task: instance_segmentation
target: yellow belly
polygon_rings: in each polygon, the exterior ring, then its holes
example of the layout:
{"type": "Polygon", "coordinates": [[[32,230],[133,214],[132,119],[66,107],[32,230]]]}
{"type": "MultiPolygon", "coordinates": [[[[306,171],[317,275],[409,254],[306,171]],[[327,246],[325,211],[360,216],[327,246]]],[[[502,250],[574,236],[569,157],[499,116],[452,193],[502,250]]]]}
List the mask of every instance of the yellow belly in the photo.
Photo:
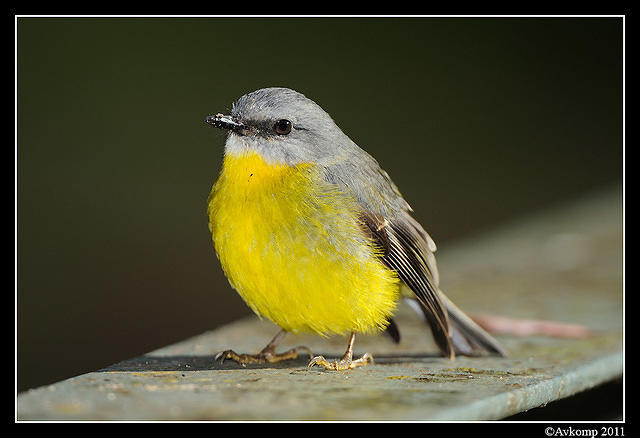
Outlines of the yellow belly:
{"type": "Polygon", "coordinates": [[[360,230],[355,200],[325,183],[313,165],[288,166],[267,164],[256,154],[233,156],[226,154],[222,171],[211,192],[208,203],[209,225],[217,254],[229,282],[256,314],[266,317],[284,329],[292,332],[305,331],[326,335],[333,333],[342,334],[352,331],[365,332],[385,327],[398,299],[399,281],[395,273],[384,266],[376,255],[376,249],[360,230]]]}

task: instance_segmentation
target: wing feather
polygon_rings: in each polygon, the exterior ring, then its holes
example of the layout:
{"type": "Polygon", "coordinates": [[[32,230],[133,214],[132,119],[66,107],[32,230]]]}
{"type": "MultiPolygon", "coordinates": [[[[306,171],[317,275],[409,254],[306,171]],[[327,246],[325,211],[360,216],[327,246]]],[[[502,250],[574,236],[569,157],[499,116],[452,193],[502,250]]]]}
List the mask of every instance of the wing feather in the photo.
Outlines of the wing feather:
{"type": "MultiPolygon", "coordinates": [[[[380,248],[382,263],[397,272],[399,277],[412,291],[431,329],[435,342],[446,356],[453,358],[456,353],[468,355],[483,352],[507,355],[499,343],[478,326],[443,294],[439,287],[439,276],[435,256],[436,244],[416,219],[411,216],[412,208],[405,200],[387,173],[381,168],[376,160],[353,143],[343,156],[335,157],[323,165],[325,181],[349,192],[357,202],[364,233],[380,248]]],[[[387,333],[398,342],[399,336],[396,324],[391,322],[387,333]]]]}
{"type": "Polygon", "coordinates": [[[415,294],[417,299],[426,310],[425,314],[432,328],[436,342],[443,352],[449,357],[454,357],[455,353],[450,337],[449,320],[447,310],[439,295],[437,284],[434,284],[433,269],[429,266],[419,243],[418,236],[411,234],[412,228],[408,227],[406,223],[392,221],[370,212],[363,212],[362,219],[367,233],[378,245],[382,252],[381,259],[385,265],[397,272],[400,278],[415,294]]]}

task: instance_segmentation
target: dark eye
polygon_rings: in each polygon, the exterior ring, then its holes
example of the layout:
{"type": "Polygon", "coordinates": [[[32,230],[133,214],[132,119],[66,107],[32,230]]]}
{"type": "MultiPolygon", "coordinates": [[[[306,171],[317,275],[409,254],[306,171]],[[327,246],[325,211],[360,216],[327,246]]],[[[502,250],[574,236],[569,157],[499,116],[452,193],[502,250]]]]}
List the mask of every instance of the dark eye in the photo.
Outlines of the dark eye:
{"type": "Polygon", "coordinates": [[[286,135],[290,133],[292,128],[292,123],[288,120],[284,119],[280,119],[275,123],[274,128],[275,132],[280,135],[286,135]]]}

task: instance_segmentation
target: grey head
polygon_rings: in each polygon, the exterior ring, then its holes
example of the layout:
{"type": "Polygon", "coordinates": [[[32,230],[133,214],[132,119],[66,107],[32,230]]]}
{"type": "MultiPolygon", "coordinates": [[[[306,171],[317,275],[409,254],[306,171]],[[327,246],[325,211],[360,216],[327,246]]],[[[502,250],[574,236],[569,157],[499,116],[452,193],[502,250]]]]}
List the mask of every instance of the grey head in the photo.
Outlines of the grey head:
{"type": "Polygon", "coordinates": [[[258,152],[267,162],[292,165],[303,163],[325,163],[339,159],[348,151],[354,151],[357,147],[340,129],[326,112],[317,104],[300,93],[287,88],[272,87],[256,90],[241,97],[233,104],[231,114],[227,115],[218,114],[207,117],[206,122],[214,126],[228,130],[229,134],[225,145],[227,153],[238,154],[249,152],[258,152]]]}

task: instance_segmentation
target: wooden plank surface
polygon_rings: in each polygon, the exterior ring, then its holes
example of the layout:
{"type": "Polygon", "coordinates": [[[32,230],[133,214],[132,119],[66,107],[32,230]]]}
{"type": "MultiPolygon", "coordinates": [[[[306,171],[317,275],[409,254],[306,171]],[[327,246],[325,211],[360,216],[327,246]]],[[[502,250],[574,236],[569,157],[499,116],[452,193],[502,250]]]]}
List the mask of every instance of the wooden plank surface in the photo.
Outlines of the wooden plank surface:
{"type": "MultiPolygon", "coordinates": [[[[238,352],[258,352],[278,330],[270,322],[249,318],[95,372],[18,394],[17,420],[458,420],[499,419],[560,399],[622,376],[623,370],[622,192],[618,187],[530,216],[480,236],[438,249],[441,285],[450,298],[468,313],[551,320],[584,325],[593,331],[590,337],[579,339],[556,338],[545,336],[497,336],[511,354],[508,358],[482,357],[478,358],[458,357],[454,362],[440,357],[423,320],[402,303],[396,318],[403,336],[400,345],[394,345],[384,336],[359,336],[356,341],[356,355],[367,351],[373,353],[376,364],[342,373],[306,368],[307,357],[286,364],[241,366],[231,362],[215,362],[214,353],[231,347],[238,352]]],[[[310,335],[288,336],[281,348],[304,344],[318,354],[333,358],[343,354],[346,340],[340,337],[322,338],[310,335]]],[[[235,293],[231,289],[215,293],[235,293]]]]}

